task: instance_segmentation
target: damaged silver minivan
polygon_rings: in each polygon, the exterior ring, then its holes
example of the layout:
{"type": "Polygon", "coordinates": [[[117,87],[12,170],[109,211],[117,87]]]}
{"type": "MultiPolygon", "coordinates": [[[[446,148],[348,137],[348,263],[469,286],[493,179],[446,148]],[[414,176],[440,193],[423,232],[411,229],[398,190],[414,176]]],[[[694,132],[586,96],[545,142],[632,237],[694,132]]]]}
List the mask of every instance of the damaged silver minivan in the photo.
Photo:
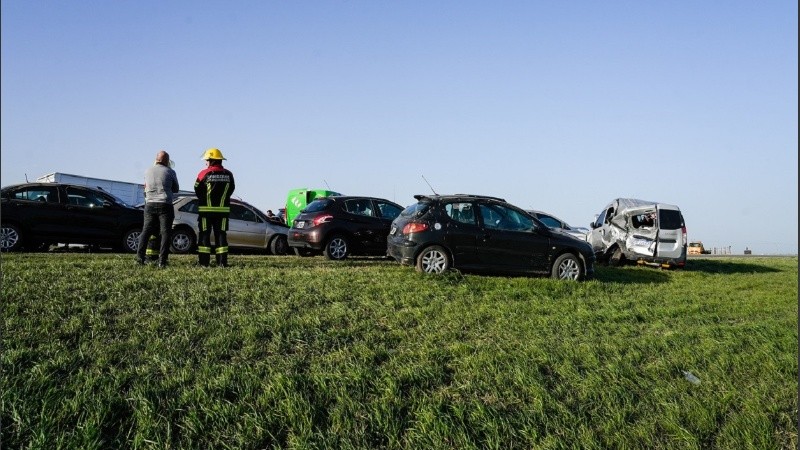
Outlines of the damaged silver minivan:
{"type": "Polygon", "coordinates": [[[678,206],[629,198],[618,198],[609,203],[590,225],[592,229],[586,239],[592,246],[598,261],[614,265],[620,265],[627,261],[668,268],[685,266],[687,255],[687,233],[683,217],[678,206]]]}

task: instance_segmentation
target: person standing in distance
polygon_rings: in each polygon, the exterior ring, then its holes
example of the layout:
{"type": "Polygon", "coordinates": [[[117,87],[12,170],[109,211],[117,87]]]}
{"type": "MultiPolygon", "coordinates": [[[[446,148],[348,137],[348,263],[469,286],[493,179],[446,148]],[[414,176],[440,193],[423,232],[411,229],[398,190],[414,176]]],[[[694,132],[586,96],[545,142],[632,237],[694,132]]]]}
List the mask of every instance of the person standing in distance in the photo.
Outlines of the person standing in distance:
{"type": "Polygon", "coordinates": [[[166,151],[162,150],[157,153],[155,163],[145,171],[145,197],[144,220],[142,232],[139,237],[136,260],[139,265],[145,264],[145,256],[148,240],[152,234],[160,236],[160,243],[158,265],[161,268],[167,267],[172,225],[174,217],[173,200],[173,194],[179,192],[179,185],[176,173],[171,167],[171,163],[169,155],[166,151]]]}
{"type": "Polygon", "coordinates": [[[206,161],[206,168],[200,171],[195,181],[194,188],[198,201],[198,222],[199,236],[198,249],[199,265],[204,266],[209,266],[212,249],[210,243],[210,236],[213,228],[214,233],[216,262],[218,267],[228,267],[228,247],[226,233],[228,229],[228,223],[230,208],[230,199],[235,187],[233,174],[222,166],[222,160],[226,160],[218,148],[210,148],[204,154],[202,159],[206,161]]]}

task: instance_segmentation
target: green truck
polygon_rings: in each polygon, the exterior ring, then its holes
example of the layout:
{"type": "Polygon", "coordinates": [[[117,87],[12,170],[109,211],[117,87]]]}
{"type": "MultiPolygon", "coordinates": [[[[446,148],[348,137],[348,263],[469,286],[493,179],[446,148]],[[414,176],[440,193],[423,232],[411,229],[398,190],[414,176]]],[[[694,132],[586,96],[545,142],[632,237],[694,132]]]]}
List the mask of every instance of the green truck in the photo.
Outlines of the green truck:
{"type": "Polygon", "coordinates": [[[331,190],[319,189],[297,188],[289,191],[285,207],[286,220],[286,224],[291,227],[294,219],[306,205],[314,200],[315,198],[328,196],[341,195],[340,193],[331,190]]]}

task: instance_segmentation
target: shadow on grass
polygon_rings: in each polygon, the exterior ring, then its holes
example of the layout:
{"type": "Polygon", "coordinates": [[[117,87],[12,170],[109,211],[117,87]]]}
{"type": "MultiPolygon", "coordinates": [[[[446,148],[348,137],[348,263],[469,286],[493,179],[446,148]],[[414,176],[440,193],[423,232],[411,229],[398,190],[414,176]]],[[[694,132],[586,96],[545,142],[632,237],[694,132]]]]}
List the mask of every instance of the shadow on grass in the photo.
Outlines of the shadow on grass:
{"type": "Polygon", "coordinates": [[[682,270],[694,272],[700,272],[720,274],[764,273],[774,273],[782,271],[771,267],[744,262],[732,261],[721,261],[710,259],[695,259],[687,262],[686,266],[682,270]]]}
{"type": "Polygon", "coordinates": [[[630,284],[642,284],[665,283],[669,281],[670,277],[663,269],[648,267],[625,266],[621,267],[614,267],[595,265],[595,275],[594,280],[601,282],[612,282],[630,284]]]}

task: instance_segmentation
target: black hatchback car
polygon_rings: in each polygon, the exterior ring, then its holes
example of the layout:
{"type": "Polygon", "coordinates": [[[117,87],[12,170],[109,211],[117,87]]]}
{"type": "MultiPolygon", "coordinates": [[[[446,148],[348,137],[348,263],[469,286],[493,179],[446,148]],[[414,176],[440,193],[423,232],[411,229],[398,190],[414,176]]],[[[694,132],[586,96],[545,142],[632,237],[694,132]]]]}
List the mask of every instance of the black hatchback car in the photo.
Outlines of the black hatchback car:
{"type": "Polygon", "coordinates": [[[56,183],[29,183],[4,187],[0,191],[1,218],[0,247],[4,252],[24,249],[37,250],[54,243],[86,244],[112,247],[121,251],[134,252],[138,245],[138,237],[142,230],[143,220],[143,211],[132,207],[107,192],[84,186],[56,183]]]}
{"type": "Polygon", "coordinates": [[[415,195],[418,202],[406,208],[393,222],[388,238],[388,255],[403,264],[415,266],[419,272],[441,273],[451,268],[494,272],[548,274],[554,278],[580,280],[591,278],[594,274],[594,255],[589,244],[565,233],[551,229],[525,211],[495,197],[460,195],[415,195]]]}
{"type": "Polygon", "coordinates": [[[330,260],[341,260],[351,255],[369,255],[382,256],[386,255],[387,236],[392,222],[403,209],[400,205],[385,199],[369,197],[345,196],[331,196],[316,199],[307,205],[294,220],[288,232],[288,244],[299,256],[310,256],[321,252],[330,260]]]}

